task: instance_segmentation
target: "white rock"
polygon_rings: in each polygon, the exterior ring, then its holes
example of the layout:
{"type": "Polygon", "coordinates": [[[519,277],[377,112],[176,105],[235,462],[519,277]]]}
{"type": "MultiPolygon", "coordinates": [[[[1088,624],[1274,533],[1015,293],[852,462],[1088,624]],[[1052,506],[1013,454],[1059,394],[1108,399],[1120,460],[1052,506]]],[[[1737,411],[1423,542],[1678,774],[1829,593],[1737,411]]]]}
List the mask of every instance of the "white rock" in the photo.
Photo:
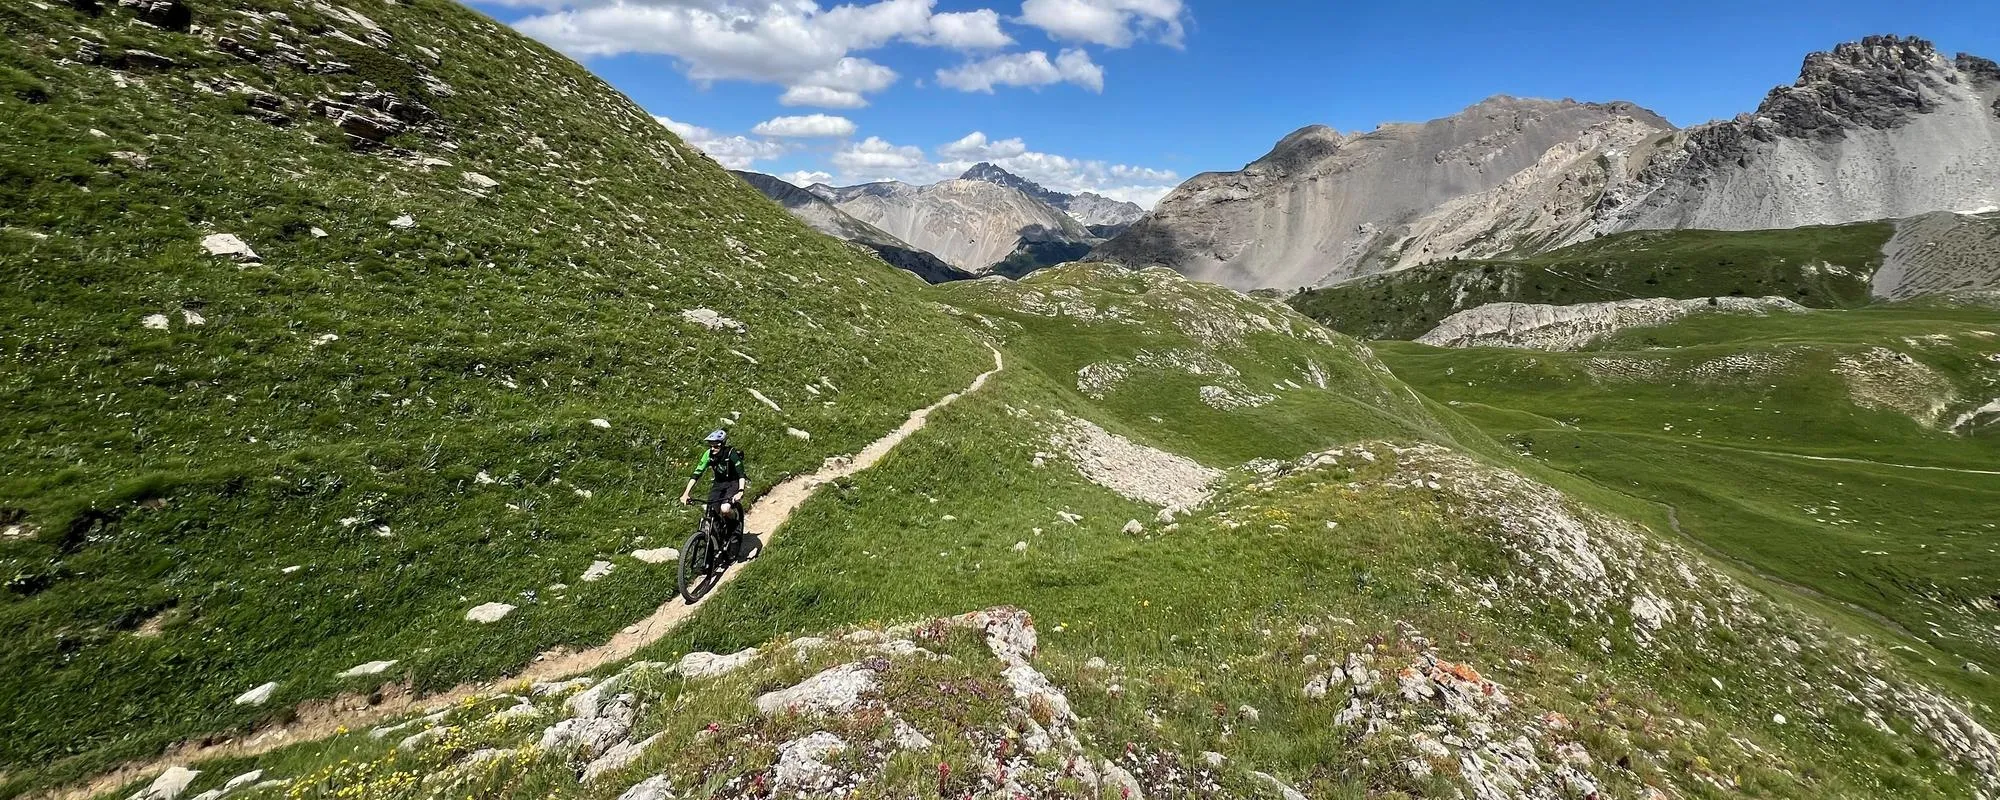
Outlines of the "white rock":
{"type": "Polygon", "coordinates": [[[747,326],[740,321],[724,316],[713,310],[705,308],[684,309],[680,314],[685,321],[713,330],[729,330],[740,334],[747,332],[747,326]]]}
{"type": "Polygon", "coordinates": [[[1647,298],[1562,306],[1507,302],[1493,303],[1455,313],[1441,321],[1437,327],[1416,340],[1420,343],[1443,347],[1491,346],[1548,350],[1575,350],[1606,336],[1628,328],[1666,325],[1693,314],[1709,313],[1766,314],[1773,312],[1805,313],[1807,309],[1782,297],[1718,297],[1689,299],[1647,298]]]}
{"type": "Polygon", "coordinates": [[[202,772],[179,766],[172,766],[160,775],[147,787],[132,796],[132,800],[174,800],[184,793],[188,787],[202,772]]]}
{"type": "Polygon", "coordinates": [[[463,181],[468,185],[476,189],[486,190],[500,186],[498,181],[480,173],[468,171],[462,174],[463,181]]]}
{"type": "Polygon", "coordinates": [[[309,231],[310,235],[316,238],[326,238],[329,234],[324,230],[318,227],[312,227],[309,231]]]}
{"type": "Polygon", "coordinates": [[[854,709],[860,702],[862,694],[878,689],[874,671],[858,664],[846,664],[825,670],[793,687],[767,693],[757,698],[756,703],[760,712],[768,716],[774,716],[788,712],[809,715],[830,715],[843,714],[854,709]]]}
{"type": "Polygon", "coordinates": [[[664,734],[656,734],[642,741],[636,742],[626,741],[615,745],[598,758],[587,765],[582,776],[582,781],[590,782],[607,773],[622,769],[632,764],[648,749],[658,742],[664,734]]]}
{"type": "Polygon", "coordinates": [[[676,797],[671,788],[671,783],[665,775],[655,775],[631,787],[619,796],[618,800],[672,800],[676,797]]]}
{"type": "Polygon", "coordinates": [[[1275,777],[1266,773],[1253,771],[1252,776],[1265,783],[1280,793],[1284,800],[1307,800],[1306,796],[1297,790],[1275,777]]]}
{"type": "Polygon", "coordinates": [[[1110,789],[1119,800],[1144,800],[1143,791],[1137,780],[1130,772],[1108,760],[1103,760],[1100,766],[1104,788],[1110,789]]]}
{"type": "Polygon", "coordinates": [[[786,433],[795,438],[809,441],[812,435],[806,431],[797,428],[787,427],[786,433]]]}
{"type": "Polygon", "coordinates": [[[340,336],[330,333],[326,333],[315,336],[311,341],[312,347],[318,347],[339,340],[340,336]]]}
{"type": "Polygon", "coordinates": [[[774,770],[774,789],[780,792],[796,791],[803,795],[830,788],[838,773],[821,759],[846,750],[846,745],[836,735],[820,730],[801,739],[782,744],[778,747],[779,760],[774,770]]]}
{"type": "Polygon", "coordinates": [[[632,557],[644,563],[657,564],[678,560],[678,551],[674,548],[663,548],[636,550],[632,553],[632,557]]]}
{"type": "Polygon", "coordinates": [[[1109,666],[1107,661],[1100,657],[1091,657],[1084,665],[1085,669],[1093,671],[1102,671],[1107,670],[1109,666]]]}
{"type": "Polygon", "coordinates": [[[389,222],[389,226],[400,229],[407,229],[414,228],[417,223],[413,216],[405,214],[396,218],[389,222]]]}
{"type": "Polygon", "coordinates": [[[934,745],[933,741],[919,731],[899,718],[895,723],[892,737],[899,747],[906,750],[930,750],[934,745]]]}
{"type": "Polygon", "coordinates": [[[198,326],[205,325],[206,319],[200,314],[192,310],[184,309],[181,312],[184,323],[191,326],[198,326]]]}
{"type": "Polygon", "coordinates": [[[1787,717],[1781,713],[1774,713],[1772,717],[1772,722],[1781,725],[1787,724],[1787,717]]]}
{"type": "Polygon", "coordinates": [[[1261,716],[1260,712],[1255,708],[1246,704],[1239,707],[1238,712],[1241,717],[1251,722],[1256,722],[1260,720],[1261,716]]]}
{"type": "Polygon", "coordinates": [[[210,255],[228,257],[243,262],[254,262],[261,259],[248,244],[240,238],[232,234],[219,233],[206,236],[201,240],[201,244],[210,255]]]}
{"type": "Polygon", "coordinates": [[[164,314],[153,314],[147,316],[142,319],[142,325],[144,328],[157,330],[167,330],[170,325],[170,319],[164,314]]]}
{"type": "Polygon", "coordinates": [[[485,624],[489,624],[503,619],[517,608],[513,605],[495,602],[488,602],[470,609],[465,616],[465,620],[485,624]]]}
{"type": "Polygon", "coordinates": [[[582,582],[595,582],[607,576],[614,570],[615,566],[612,562],[599,560],[593,562],[581,576],[582,582]]]}
{"type": "Polygon", "coordinates": [[[260,705],[268,701],[279,686],[278,682],[268,682],[239,695],[233,702],[237,705],[260,705]]]}
{"type": "Polygon", "coordinates": [[[1213,768],[1219,768],[1227,761],[1223,754],[1212,751],[1203,751],[1202,756],[1204,763],[1213,768]]]}
{"type": "Polygon", "coordinates": [[[676,671],[682,676],[692,679],[701,679],[717,677],[737,671],[752,662],[758,654],[757,648],[748,648],[733,654],[722,655],[706,652],[693,652],[686,655],[676,664],[676,671]]]}
{"type": "Polygon", "coordinates": [[[230,792],[256,782],[260,780],[265,772],[262,768],[235,776],[225,783],[222,789],[225,793],[230,792]]]}
{"type": "Polygon", "coordinates": [[[773,401],[758,390],[759,389],[751,388],[747,390],[753,397],[773,410],[782,412],[782,409],[773,401]]]}
{"type": "Polygon", "coordinates": [[[593,418],[590,422],[592,426],[602,429],[608,429],[611,427],[611,423],[607,419],[599,418],[593,418]]]}
{"type": "Polygon", "coordinates": [[[1162,508],[1156,516],[1156,520],[1160,523],[1165,524],[1171,524],[1175,522],[1175,516],[1174,511],[1170,508],[1162,508]]]}
{"type": "Polygon", "coordinates": [[[337,674],[337,678],[349,678],[382,674],[397,664],[398,660],[383,660],[370,662],[356,666],[337,674]]]}
{"type": "Polygon", "coordinates": [[[486,472],[482,470],[477,473],[474,477],[475,484],[482,485],[492,485],[498,482],[486,472]]]}
{"type": "Polygon", "coordinates": [[[1123,526],[1122,531],[1127,534],[1141,534],[1144,530],[1143,526],[1137,519],[1131,519],[1123,526]]]}
{"type": "Polygon", "coordinates": [[[1029,548],[1029,544],[1025,541],[1019,541],[1013,545],[1012,549],[1016,552],[1026,552],[1029,548]]]}

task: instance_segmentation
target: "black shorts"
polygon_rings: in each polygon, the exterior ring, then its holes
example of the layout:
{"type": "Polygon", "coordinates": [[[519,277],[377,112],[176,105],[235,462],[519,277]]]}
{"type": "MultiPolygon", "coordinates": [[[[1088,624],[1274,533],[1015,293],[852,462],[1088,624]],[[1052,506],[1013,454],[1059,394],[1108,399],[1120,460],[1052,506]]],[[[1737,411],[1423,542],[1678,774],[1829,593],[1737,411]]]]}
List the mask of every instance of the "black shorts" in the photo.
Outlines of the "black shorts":
{"type": "Polygon", "coordinates": [[[728,502],[736,492],[736,483],[732,481],[712,485],[708,496],[707,507],[710,511],[717,511],[722,504],[728,502]]]}

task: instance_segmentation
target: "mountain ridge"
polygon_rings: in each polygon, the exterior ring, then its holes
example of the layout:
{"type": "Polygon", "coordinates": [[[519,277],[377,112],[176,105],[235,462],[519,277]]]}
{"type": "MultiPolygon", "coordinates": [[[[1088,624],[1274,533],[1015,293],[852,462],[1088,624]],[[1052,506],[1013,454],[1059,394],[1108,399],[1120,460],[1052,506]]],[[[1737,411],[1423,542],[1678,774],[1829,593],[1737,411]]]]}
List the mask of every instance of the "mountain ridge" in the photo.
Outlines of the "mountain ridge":
{"type": "Polygon", "coordinates": [[[1239,288],[1323,286],[1367,274],[1456,258],[1529,254],[1629,230],[1691,228],[1750,230],[1903,218],[1934,211],[1979,212],[2000,206],[2000,65],[1969,53],[1946,59],[1929,41],[1911,37],[1873,36],[1805,56],[1795,83],[1773,88],[1754,112],[1682,129],[1628,101],[1589,105],[1606,113],[1550,129],[1525,145],[1476,128],[1500,110],[1551,109],[1561,102],[1496,95],[1451,116],[1420,124],[1394,123],[1351,137],[1317,125],[1299,128],[1241,171],[1200,174],[1165,197],[1146,221],[1097,249],[1091,258],[1138,266],[1160,264],[1239,288]],[[1429,195],[1397,188],[1402,177],[1370,168],[1366,152],[1386,139],[1412,141],[1438,131],[1456,131],[1409,151],[1429,195]],[[1449,163],[1475,153],[1502,172],[1474,182],[1452,174],[1449,163]]]}

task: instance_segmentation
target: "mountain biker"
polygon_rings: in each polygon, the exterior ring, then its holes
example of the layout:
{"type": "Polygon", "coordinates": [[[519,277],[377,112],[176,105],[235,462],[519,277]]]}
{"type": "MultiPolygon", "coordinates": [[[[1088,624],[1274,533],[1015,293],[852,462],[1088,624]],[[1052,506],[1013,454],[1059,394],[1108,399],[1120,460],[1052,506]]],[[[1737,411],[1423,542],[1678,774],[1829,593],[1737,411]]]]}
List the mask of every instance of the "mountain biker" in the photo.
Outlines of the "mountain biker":
{"type": "Polygon", "coordinates": [[[743,498],[748,488],[743,451],[728,445],[726,431],[718,428],[703,438],[706,449],[702,451],[679,501],[684,505],[689,504],[692,491],[705,469],[712,472],[712,483],[706,505],[710,512],[717,514],[729,530],[728,541],[733,542],[740,538],[743,528],[743,498]]]}

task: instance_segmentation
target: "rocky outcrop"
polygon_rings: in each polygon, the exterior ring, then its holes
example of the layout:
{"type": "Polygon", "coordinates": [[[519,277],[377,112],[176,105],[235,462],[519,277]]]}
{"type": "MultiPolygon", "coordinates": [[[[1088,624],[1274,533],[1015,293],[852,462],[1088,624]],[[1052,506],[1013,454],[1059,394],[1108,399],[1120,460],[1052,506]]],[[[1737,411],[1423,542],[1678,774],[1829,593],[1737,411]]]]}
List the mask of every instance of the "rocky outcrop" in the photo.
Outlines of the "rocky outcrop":
{"type": "MultiPolygon", "coordinates": [[[[1627,103],[1591,104],[1498,96],[1452,116],[1422,124],[1389,124],[1365,134],[1345,135],[1323,126],[1309,126],[1286,137],[1268,154],[1237,172],[1200,174],[1161,200],[1153,213],[1096,251],[1093,258],[1134,266],[1166,265],[1193,277],[1243,289],[1318,285],[1399,264],[1411,223],[1453,201],[1498,189],[1526,170],[1542,165],[1553,149],[1564,148],[1591,164],[1596,154],[1632,137],[1604,135],[1607,124],[1663,133],[1673,127],[1652,112],[1627,103]]],[[[1572,159],[1559,159],[1545,171],[1561,174],[1572,159]]],[[[1441,240],[1455,239],[1428,225],[1424,235],[1441,240]]],[[[1500,206],[1533,205],[1525,200],[1492,200],[1500,206]]]]}
{"type": "MultiPolygon", "coordinates": [[[[970,273],[981,274],[994,270],[997,264],[1025,251],[1036,268],[1082,255],[1097,241],[1086,228],[1066,214],[1014,188],[986,181],[959,179],[920,187],[893,181],[841,188],[818,186],[812,191],[841,211],[970,273]],[[1038,250],[1051,253],[1038,257],[1033,254],[1038,250]]],[[[1024,271],[1014,264],[1008,272],[1016,274],[1024,271]]]]}
{"type": "Polygon", "coordinates": [[[1688,129],[1660,146],[1627,184],[1608,193],[1596,212],[1595,232],[1674,228],[1734,230],[1782,228],[1908,217],[1939,211],[1974,211],[2000,208],[2000,119],[1991,111],[2000,87],[1984,70],[1984,59],[1943,57],[1928,41],[1892,37],[1873,37],[1808,56],[1795,85],[1774,89],[1754,114],[1688,129]]]}
{"type": "Polygon", "coordinates": [[[1924,295],[2000,290],[2000,213],[1965,215],[1941,212],[1899,221],[1895,234],[1883,248],[1884,261],[1871,280],[1871,294],[1884,300],[1902,300],[1924,295]]]}
{"type": "Polygon", "coordinates": [[[1775,311],[1804,312],[1808,309],[1784,298],[1713,297],[1682,300],[1659,298],[1583,304],[1565,306],[1515,303],[1492,303],[1451,315],[1436,328],[1417,339],[1420,343],[1443,347],[1502,347],[1547,350],[1575,350],[1626,329],[1666,325],[1698,313],[1742,313],[1763,314],[1775,311]]]}
{"type": "Polygon", "coordinates": [[[748,171],[732,171],[735,175],[784,208],[795,217],[821,233],[868,248],[887,263],[913,273],[932,284],[975,277],[972,273],[947,263],[937,257],[844,212],[822,197],[774,176],[748,171]]]}

